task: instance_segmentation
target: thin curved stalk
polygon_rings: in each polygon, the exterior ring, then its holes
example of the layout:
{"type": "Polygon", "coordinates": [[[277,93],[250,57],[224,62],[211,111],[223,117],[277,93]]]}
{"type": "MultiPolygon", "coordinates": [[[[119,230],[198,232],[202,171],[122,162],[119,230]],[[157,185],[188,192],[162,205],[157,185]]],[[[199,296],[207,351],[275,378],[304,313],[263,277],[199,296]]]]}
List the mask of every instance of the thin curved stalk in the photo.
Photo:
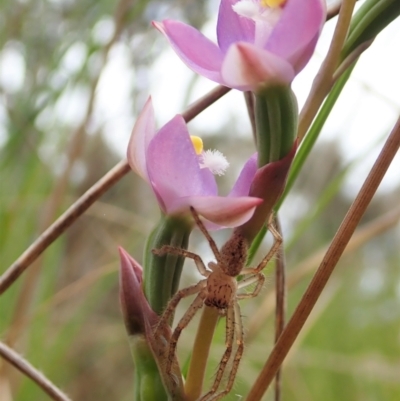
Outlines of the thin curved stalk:
{"type": "MultiPolygon", "coordinates": [[[[281,244],[277,254],[275,265],[275,285],[276,289],[275,294],[276,298],[275,299],[275,342],[277,342],[285,327],[286,313],[286,263],[283,245],[281,244]]],[[[275,377],[274,390],[275,391],[274,398],[275,401],[280,401],[281,397],[281,393],[282,373],[280,368],[276,373],[275,377]]],[[[274,216],[274,224],[279,234],[283,237],[280,221],[277,215],[274,216]]]]}
{"type": "Polygon", "coordinates": [[[4,344],[5,343],[0,342],[0,355],[8,362],[37,384],[50,398],[56,401],[71,401],[71,399],[59,389],[42,373],[34,367],[25,359],[11,348],[4,344]]]}

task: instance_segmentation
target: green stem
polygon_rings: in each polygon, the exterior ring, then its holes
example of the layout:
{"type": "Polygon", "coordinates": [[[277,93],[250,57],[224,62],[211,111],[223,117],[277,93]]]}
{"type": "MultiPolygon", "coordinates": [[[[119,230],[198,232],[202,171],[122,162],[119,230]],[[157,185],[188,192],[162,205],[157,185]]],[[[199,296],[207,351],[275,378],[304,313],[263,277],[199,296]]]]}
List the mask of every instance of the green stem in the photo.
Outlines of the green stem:
{"type": "Polygon", "coordinates": [[[353,11],[356,0],[349,0],[343,2],[340,10],[338,20],[332,40],[327,54],[313,82],[311,90],[300,114],[299,126],[297,136],[300,141],[302,141],[318,112],[323,101],[331,89],[332,83],[332,78],[340,63],[341,53],[343,47],[349,30],[353,11]]]}
{"type": "Polygon", "coordinates": [[[166,392],[160,376],[158,368],[145,337],[141,335],[134,336],[129,336],[129,342],[135,366],[135,372],[134,401],[167,401],[169,397],[166,392]]]}
{"type": "Polygon", "coordinates": [[[367,0],[362,5],[353,18],[350,28],[348,37],[341,53],[341,60],[343,60],[362,43],[366,42],[372,39],[377,35],[400,14],[400,0],[367,0]]]}
{"type": "Polygon", "coordinates": [[[261,167],[271,162],[280,160],[287,155],[292,148],[297,130],[297,117],[298,111],[297,106],[297,102],[292,90],[287,86],[273,86],[266,88],[255,94],[256,98],[256,108],[255,112],[258,159],[258,166],[261,167]]]}
{"type": "Polygon", "coordinates": [[[144,261],[144,291],[147,299],[151,307],[157,314],[161,315],[165,307],[172,296],[177,291],[184,261],[183,257],[170,254],[163,256],[157,256],[152,253],[152,249],[159,249],[164,245],[169,245],[178,248],[187,249],[188,245],[189,236],[193,226],[191,222],[187,217],[179,216],[171,216],[163,215],[159,223],[150,235],[146,245],[144,261]]]}
{"type": "Polygon", "coordinates": [[[200,397],[202,390],[206,367],[207,362],[215,328],[218,321],[219,314],[217,309],[206,306],[204,307],[194,343],[193,351],[191,359],[185,386],[186,401],[195,401],[200,397]]]}
{"type": "Polygon", "coordinates": [[[276,209],[278,210],[283,202],[287,194],[292,187],[309,155],[317,140],[327,119],[351,74],[355,66],[355,64],[347,70],[334,86],[323,105],[317,117],[311,127],[307,135],[304,139],[293,162],[284,193],[277,204],[276,209]]]}

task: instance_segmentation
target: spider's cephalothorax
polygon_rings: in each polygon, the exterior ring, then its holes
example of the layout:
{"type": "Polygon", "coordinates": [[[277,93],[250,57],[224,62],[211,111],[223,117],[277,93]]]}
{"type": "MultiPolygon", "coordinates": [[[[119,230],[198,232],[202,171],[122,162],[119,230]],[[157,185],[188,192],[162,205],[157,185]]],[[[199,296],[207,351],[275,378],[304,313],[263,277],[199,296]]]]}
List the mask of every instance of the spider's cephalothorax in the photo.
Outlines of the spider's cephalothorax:
{"type": "Polygon", "coordinates": [[[208,306],[215,307],[222,310],[228,308],[234,299],[236,295],[237,289],[237,283],[235,279],[220,272],[211,272],[207,279],[206,288],[207,295],[203,302],[208,306]]]}
{"type": "Polygon", "coordinates": [[[261,272],[270,260],[278,250],[282,240],[280,235],[270,223],[269,228],[275,239],[273,246],[256,268],[245,268],[247,256],[247,242],[236,230],[227,242],[219,251],[215,243],[201,221],[195,210],[191,208],[192,214],[196,223],[207,239],[216,258],[216,262],[210,262],[207,269],[200,256],[186,250],[165,245],[160,249],[153,249],[153,253],[160,256],[169,253],[193,259],[200,273],[204,278],[196,284],[178,291],[169,302],[155,329],[155,338],[160,330],[168,323],[181,299],[191,295],[198,294],[177,325],[171,337],[166,359],[166,373],[170,372],[174,358],[178,339],[182,331],[189,323],[196,313],[204,304],[218,309],[219,313],[226,316],[226,350],[222,358],[212,387],[201,399],[201,401],[217,401],[231,391],[243,352],[243,332],[241,316],[238,300],[257,296],[261,289],[265,279],[261,272]],[[218,393],[217,392],[225,371],[228,362],[231,356],[235,337],[237,348],[227,380],[226,388],[218,393]],[[255,284],[253,292],[238,292],[243,288],[255,284]],[[240,274],[241,280],[236,280],[240,274]]]}

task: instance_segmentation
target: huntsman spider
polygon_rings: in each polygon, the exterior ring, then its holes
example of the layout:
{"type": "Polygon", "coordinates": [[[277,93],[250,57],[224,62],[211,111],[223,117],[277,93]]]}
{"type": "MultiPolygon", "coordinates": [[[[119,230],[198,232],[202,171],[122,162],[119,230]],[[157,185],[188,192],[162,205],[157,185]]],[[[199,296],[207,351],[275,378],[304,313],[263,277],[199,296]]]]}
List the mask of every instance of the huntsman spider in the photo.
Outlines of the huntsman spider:
{"type": "Polygon", "coordinates": [[[220,399],[231,391],[243,352],[244,347],[243,334],[243,327],[238,300],[252,298],[258,295],[263,285],[265,278],[262,271],[277,252],[282,242],[281,237],[270,221],[268,227],[274,238],[274,242],[270,250],[256,268],[245,267],[247,256],[247,245],[245,239],[240,235],[234,233],[224,246],[219,250],[193,207],[190,209],[196,223],[208,241],[215,257],[217,262],[210,262],[207,269],[200,256],[186,250],[167,245],[151,251],[156,255],[161,256],[168,253],[185,257],[194,261],[200,274],[206,278],[196,284],[180,290],[174,295],[165,309],[155,329],[155,336],[169,322],[178,304],[182,299],[195,294],[197,295],[174,329],[170,341],[166,359],[166,374],[170,373],[179,337],[196,313],[204,304],[210,307],[217,308],[220,314],[226,316],[226,349],[220,362],[214,382],[210,390],[199,399],[203,401],[215,401],[220,399]],[[227,365],[231,356],[236,333],[237,347],[225,389],[217,393],[227,365]],[[247,293],[237,291],[255,283],[254,291],[247,293]],[[236,280],[240,274],[241,280],[236,280]]]}

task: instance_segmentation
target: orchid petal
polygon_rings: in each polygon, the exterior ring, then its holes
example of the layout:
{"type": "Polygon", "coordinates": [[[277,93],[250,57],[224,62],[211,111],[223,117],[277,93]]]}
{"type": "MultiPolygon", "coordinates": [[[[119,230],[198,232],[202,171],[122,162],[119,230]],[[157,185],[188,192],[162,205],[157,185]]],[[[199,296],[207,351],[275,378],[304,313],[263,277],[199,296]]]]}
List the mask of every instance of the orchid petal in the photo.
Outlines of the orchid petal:
{"type": "Polygon", "coordinates": [[[199,197],[191,196],[189,197],[179,199],[173,207],[176,210],[183,209],[191,206],[195,208],[199,215],[203,216],[207,220],[220,226],[229,227],[235,227],[244,223],[250,219],[253,214],[256,207],[263,202],[261,199],[253,197],[242,197],[236,198],[230,197],[209,196],[199,197]]]}
{"type": "Polygon", "coordinates": [[[180,22],[171,20],[165,20],[162,22],[153,22],[153,24],[160,32],[164,34],[179,57],[194,71],[216,82],[221,83],[220,70],[223,58],[223,54],[218,47],[218,46],[208,39],[197,30],[190,26],[180,22]]]}
{"type": "Polygon", "coordinates": [[[255,211],[251,218],[240,227],[238,229],[248,240],[251,243],[256,235],[264,224],[282,193],[285,187],[287,176],[292,162],[296,153],[297,147],[297,143],[295,143],[290,151],[283,159],[269,163],[258,169],[252,182],[249,195],[264,199],[264,201],[255,211]]]}
{"type": "Polygon", "coordinates": [[[217,25],[217,35],[219,47],[214,44],[194,28],[179,22],[167,20],[161,23],[153,22],[154,26],[166,36],[178,56],[195,72],[220,84],[245,91],[251,90],[256,91],[265,83],[290,84],[295,76],[306,64],[314,51],[317,40],[326,18],[326,9],[325,0],[286,0],[281,8],[275,11],[274,16],[263,11],[264,4],[258,4],[254,1],[254,16],[243,14],[233,7],[240,0],[221,0],[217,25]]]}
{"type": "Polygon", "coordinates": [[[169,212],[171,204],[178,198],[189,196],[212,196],[217,195],[217,188],[215,180],[211,172],[207,169],[201,169],[200,165],[184,121],[181,115],[177,115],[165,125],[160,130],[156,136],[151,142],[148,148],[147,157],[147,165],[150,182],[159,200],[159,202],[165,212],[169,212]]]}
{"type": "Polygon", "coordinates": [[[228,196],[233,197],[248,196],[251,185],[258,168],[257,163],[257,153],[255,153],[246,163],[243,168],[234,186],[228,196]]]}
{"type": "Polygon", "coordinates": [[[241,17],[234,11],[232,7],[239,0],[222,0],[220,4],[217,28],[217,37],[219,46],[223,53],[226,53],[231,44],[241,41],[246,42],[253,43],[255,36],[255,22],[249,19],[241,17]]]}
{"type": "Polygon", "coordinates": [[[294,68],[297,75],[303,68],[304,68],[309,61],[311,57],[314,52],[317,42],[319,38],[319,33],[317,33],[313,39],[304,47],[299,49],[293,54],[292,55],[288,61],[290,61],[294,68]]]}
{"type": "Polygon", "coordinates": [[[278,83],[289,84],[293,79],[295,75],[293,68],[287,61],[265,50],[258,48],[254,45],[242,42],[231,46],[227,53],[223,63],[221,73],[225,83],[228,86],[243,90],[255,90],[260,84],[267,83],[278,83]]]}
{"type": "Polygon", "coordinates": [[[127,152],[127,157],[130,167],[139,175],[148,182],[148,176],[146,164],[146,157],[147,149],[151,140],[156,134],[154,111],[152,104],[151,97],[149,97],[134,126],[129,142],[127,152]]]}
{"type": "Polygon", "coordinates": [[[265,49],[285,59],[290,60],[296,65],[297,61],[292,59],[295,53],[299,58],[298,50],[306,47],[319,33],[325,21],[326,15],[326,8],[324,0],[288,0],[285,4],[282,15],[272,32],[265,46],[265,49]]]}

